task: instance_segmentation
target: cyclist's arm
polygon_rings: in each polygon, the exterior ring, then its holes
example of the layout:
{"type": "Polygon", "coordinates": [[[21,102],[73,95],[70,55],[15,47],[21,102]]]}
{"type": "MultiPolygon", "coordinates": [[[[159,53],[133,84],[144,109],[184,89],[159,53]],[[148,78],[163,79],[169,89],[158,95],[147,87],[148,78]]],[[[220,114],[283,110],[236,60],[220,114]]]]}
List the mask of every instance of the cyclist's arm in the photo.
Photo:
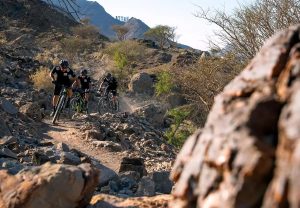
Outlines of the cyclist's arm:
{"type": "Polygon", "coordinates": [[[76,78],[72,85],[72,88],[75,88],[80,87],[80,82],[78,78],[76,78]]]}
{"type": "Polygon", "coordinates": [[[76,82],[77,82],[78,79],[76,75],[73,71],[74,70],[70,70],[70,73],[71,77],[69,78],[72,83],[72,85],[76,82]]]}
{"type": "Polygon", "coordinates": [[[98,91],[101,91],[102,87],[104,83],[104,80],[100,85],[98,91]]]}
{"type": "Polygon", "coordinates": [[[54,80],[55,82],[55,76],[53,75],[57,73],[56,68],[55,66],[51,71],[50,74],[49,74],[53,82],[54,80]]]}

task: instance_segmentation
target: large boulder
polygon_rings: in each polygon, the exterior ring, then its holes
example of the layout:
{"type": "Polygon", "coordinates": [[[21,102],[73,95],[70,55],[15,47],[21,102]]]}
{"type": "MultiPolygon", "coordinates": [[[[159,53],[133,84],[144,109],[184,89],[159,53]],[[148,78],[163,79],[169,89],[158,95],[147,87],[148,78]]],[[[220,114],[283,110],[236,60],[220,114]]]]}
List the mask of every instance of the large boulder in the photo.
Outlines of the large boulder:
{"type": "Polygon", "coordinates": [[[215,102],[203,131],[198,131],[188,139],[178,156],[172,171],[172,178],[176,183],[173,194],[175,198],[171,204],[172,208],[192,207],[299,207],[300,201],[300,186],[299,182],[300,170],[300,58],[300,24],[282,32],[270,39],[242,73],[226,86],[223,92],[215,98],[215,102]]]}
{"type": "Polygon", "coordinates": [[[119,171],[119,173],[122,173],[130,171],[138,172],[140,176],[141,177],[147,174],[147,172],[145,168],[144,161],[142,158],[131,158],[126,157],[122,158],[122,159],[119,171]]]}
{"type": "Polygon", "coordinates": [[[168,95],[166,99],[168,104],[170,108],[173,108],[187,104],[187,101],[184,96],[178,93],[172,93],[168,95]]]}
{"type": "Polygon", "coordinates": [[[12,115],[16,115],[18,113],[18,109],[9,101],[6,99],[2,97],[0,97],[0,105],[3,110],[7,113],[12,115]]]}
{"type": "Polygon", "coordinates": [[[135,115],[145,118],[147,120],[156,127],[160,127],[163,125],[165,117],[166,111],[166,110],[163,106],[154,104],[149,104],[147,105],[146,105],[136,109],[134,112],[135,115]]]}
{"type": "Polygon", "coordinates": [[[52,165],[48,163],[40,167],[30,169],[26,171],[22,171],[16,175],[11,175],[4,171],[0,171],[0,179],[1,183],[0,188],[0,207],[6,208],[42,208],[79,208],[84,207],[89,203],[95,188],[98,184],[99,173],[88,164],[83,164],[77,167],[64,165],[52,165]]]}
{"type": "Polygon", "coordinates": [[[158,53],[157,58],[157,62],[162,64],[171,62],[172,58],[172,55],[164,52],[160,53],[158,53]]]}
{"type": "Polygon", "coordinates": [[[42,114],[40,108],[40,106],[36,103],[35,103],[30,102],[20,107],[20,112],[37,121],[40,121],[42,118],[42,114]]]}
{"type": "Polygon", "coordinates": [[[150,75],[150,74],[142,72],[142,73],[135,74],[132,78],[129,84],[129,91],[136,94],[140,94],[153,95],[154,91],[154,83],[153,79],[150,75]]]}

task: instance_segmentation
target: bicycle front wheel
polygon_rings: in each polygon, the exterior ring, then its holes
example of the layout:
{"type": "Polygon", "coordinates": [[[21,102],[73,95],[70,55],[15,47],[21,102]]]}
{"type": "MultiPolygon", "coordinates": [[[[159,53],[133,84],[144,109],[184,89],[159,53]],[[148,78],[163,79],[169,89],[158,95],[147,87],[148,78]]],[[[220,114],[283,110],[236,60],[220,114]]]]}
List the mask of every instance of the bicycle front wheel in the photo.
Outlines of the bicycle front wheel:
{"type": "Polygon", "coordinates": [[[65,102],[66,96],[67,95],[63,95],[59,100],[55,113],[52,120],[52,123],[55,124],[56,120],[58,120],[59,117],[65,102]]]}

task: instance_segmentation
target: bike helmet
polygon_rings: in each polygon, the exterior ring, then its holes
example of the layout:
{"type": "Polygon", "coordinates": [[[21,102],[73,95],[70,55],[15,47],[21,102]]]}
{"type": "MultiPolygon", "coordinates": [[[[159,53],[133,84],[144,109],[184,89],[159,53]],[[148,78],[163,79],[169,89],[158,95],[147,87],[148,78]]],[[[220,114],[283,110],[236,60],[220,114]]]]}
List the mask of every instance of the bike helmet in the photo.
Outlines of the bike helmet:
{"type": "Polygon", "coordinates": [[[59,61],[61,62],[59,63],[62,68],[67,68],[69,65],[68,61],[63,59],[64,60],[59,61]]]}
{"type": "Polygon", "coordinates": [[[87,69],[82,69],[80,73],[82,76],[86,76],[88,73],[87,69]]]}

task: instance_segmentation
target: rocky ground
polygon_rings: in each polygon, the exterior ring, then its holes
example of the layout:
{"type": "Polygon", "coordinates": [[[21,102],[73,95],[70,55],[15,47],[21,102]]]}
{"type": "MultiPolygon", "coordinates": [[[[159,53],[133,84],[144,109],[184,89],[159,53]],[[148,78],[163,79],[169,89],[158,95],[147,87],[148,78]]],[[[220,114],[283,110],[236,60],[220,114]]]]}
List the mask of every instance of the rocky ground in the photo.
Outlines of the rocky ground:
{"type": "MultiPolygon", "coordinates": [[[[1,56],[5,60],[0,71],[4,74],[1,84],[0,114],[2,118],[1,122],[0,157],[0,169],[5,170],[2,177],[10,179],[2,186],[0,193],[14,187],[9,184],[14,184],[22,190],[27,181],[22,179],[32,172],[40,172],[43,183],[34,183],[28,189],[24,190],[26,196],[20,195],[23,201],[19,201],[8,195],[3,195],[3,206],[21,206],[39,207],[38,203],[33,206],[33,196],[28,195],[31,189],[41,189],[46,191],[51,186],[50,177],[56,178],[63,183],[60,174],[55,171],[59,169],[64,174],[71,175],[76,173],[76,168],[68,165],[77,166],[82,170],[79,165],[88,163],[89,174],[97,175],[99,181],[85,177],[86,182],[97,188],[95,194],[107,194],[111,196],[122,197],[115,201],[109,201],[109,197],[104,197],[102,201],[107,199],[109,203],[117,205],[129,197],[154,196],[158,194],[170,194],[173,184],[169,179],[169,173],[176,155],[176,150],[165,141],[162,129],[152,124],[159,122],[163,123],[163,114],[153,105],[143,101],[140,108],[138,104],[139,98],[135,99],[134,93],[121,99],[122,112],[115,114],[103,114],[93,113],[88,116],[84,115],[78,115],[72,120],[62,118],[55,127],[51,124],[49,116],[51,96],[49,92],[34,90],[27,75],[35,70],[41,65],[31,57],[21,56],[17,53],[1,48],[1,56]],[[56,165],[51,173],[52,167],[49,163],[56,165]],[[131,102],[136,104],[131,108],[131,102]]],[[[77,196],[81,199],[88,199],[91,195],[90,190],[88,195],[83,194],[77,196]]],[[[80,179],[75,184],[71,182],[68,186],[80,186],[80,179]]],[[[82,186],[76,192],[81,192],[86,188],[82,186]]],[[[99,207],[99,200],[93,204],[99,207]]],[[[95,96],[92,103],[98,101],[95,96]]],[[[78,193],[70,192],[71,196],[78,193]]],[[[79,200],[75,199],[71,204],[79,200]]],[[[85,201],[83,205],[89,203],[85,201]]],[[[96,111],[91,109],[92,113],[96,111]]]]}

